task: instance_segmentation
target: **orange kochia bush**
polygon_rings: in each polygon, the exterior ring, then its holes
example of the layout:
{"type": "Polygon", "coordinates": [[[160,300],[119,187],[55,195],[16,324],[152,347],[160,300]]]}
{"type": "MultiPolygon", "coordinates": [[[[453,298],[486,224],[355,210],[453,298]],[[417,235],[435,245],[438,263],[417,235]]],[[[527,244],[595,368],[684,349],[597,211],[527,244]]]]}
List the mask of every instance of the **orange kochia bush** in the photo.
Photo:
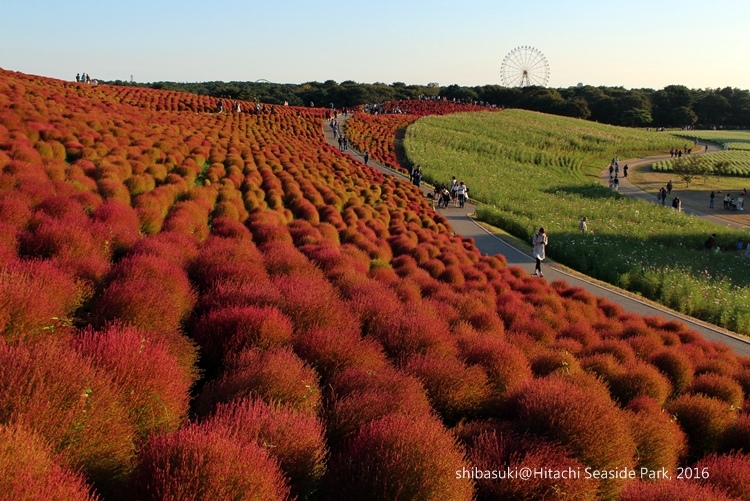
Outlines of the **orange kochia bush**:
{"type": "MultiPolygon", "coordinates": [[[[703,459],[739,470],[743,459],[710,459],[734,449],[750,453],[750,427],[745,396],[750,389],[750,361],[704,340],[678,322],[629,314],[614,304],[565,283],[536,281],[498,256],[483,256],[471,240],[454,236],[447,220],[432,210],[416,187],[366,168],[323,143],[323,110],[266,106],[261,113],[216,113],[216,98],[130,87],[82,85],[0,71],[0,323],[4,403],[0,425],[37,435],[50,444],[43,452],[63,472],[78,470],[105,495],[124,483],[136,464],[133,486],[146,498],[185,484],[209,497],[226,493],[223,474],[272,499],[292,493],[300,497],[385,496],[419,487],[457,498],[527,495],[529,486],[505,484],[506,492],[478,482],[443,483],[433,475],[465,459],[492,465],[510,456],[520,465],[555,458],[567,464],[667,467],[703,459]],[[305,438],[302,450],[277,435],[293,429],[305,438]],[[448,427],[482,429],[459,444],[448,427]],[[246,437],[227,424],[237,416],[248,424],[246,437]],[[185,424],[188,403],[202,420],[185,424]],[[592,415],[607,423],[607,441],[592,431],[604,427],[592,415]],[[171,468],[175,457],[185,458],[184,469],[171,468]],[[263,428],[277,416],[285,426],[263,428]],[[331,482],[322,477],[327,457],[331,482]],[[420,461],[405,461],[414,452],[420,461]]],[[[369,153],[387,160],[395,126],[417,115],[351,118],[349,135],[366,119],[378,136],[369,153]]],[[[668,487],[607,482],[575,486],[580,495],[647,496],[668,487]]],[[[400,105],[419,115],[470,110],[462,105],[424,101],[400,105]]],[[[694,488],[705,492],[732,489],[731,481],[694,488]]],[[[61,474],[75,487],[76,475],[61,474]]]]}

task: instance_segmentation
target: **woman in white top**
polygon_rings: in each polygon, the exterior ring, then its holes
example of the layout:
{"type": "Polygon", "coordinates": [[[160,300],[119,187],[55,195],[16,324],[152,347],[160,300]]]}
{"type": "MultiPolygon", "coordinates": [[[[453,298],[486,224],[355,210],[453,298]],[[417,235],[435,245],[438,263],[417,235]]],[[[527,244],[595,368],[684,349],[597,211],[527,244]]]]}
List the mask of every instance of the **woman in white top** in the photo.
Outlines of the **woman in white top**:
{"type": "Polygon", "coordinates": [[[545,258],[545,247],[549,241],[543,227],[542,226],[532,239],[533,247],[532,254],[535,259],[536,263],[533,275],[542,277],[544,276],[541,269],[541,263],[545,258]]]}

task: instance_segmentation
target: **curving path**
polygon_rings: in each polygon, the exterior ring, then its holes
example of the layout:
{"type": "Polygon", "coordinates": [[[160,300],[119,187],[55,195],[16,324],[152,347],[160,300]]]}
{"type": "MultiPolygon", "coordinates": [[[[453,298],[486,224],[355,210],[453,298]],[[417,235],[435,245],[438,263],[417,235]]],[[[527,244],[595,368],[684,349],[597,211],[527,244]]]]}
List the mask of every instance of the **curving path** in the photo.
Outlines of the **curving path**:
{"type": "MultiPolygon", "coordinates": [[[[618,304],[626,311],[645,316],[657,316],[670,320],[678,320],[684,322],[693,330],[703,335],[706,339],[727,345],[737,354],[750,356],[750,339],[693,318],[678,313],[656,304],[642,300],[628,293],[623,292],[610,285],[603,286],[586,277],[568,272],[547,258],[543,266],[545,277],[548,281],[563,280],[573,286],[580,287],[598,296],[604,297],[618,304]]],[[[476,205],[467,203],[463,209],[451,207],[438,210],[450,223],[457,234],[474,239],[477,247],[486,255],[503,254],[509,265],[521,267],[528,273],[533,273],[534,261],[530,253],[531,247],[520,249],[509,244],[487,231],[470,217],[475,211],[476,205]]],[[[408,182],[408,177],[370,159],[368,163],[370,167],[408,182]]],[[[323,129],[326,140],[330,145],[339,148],[329,125],[326,121],[323,129]]],[[[362,161],[362,153],[350,149],[343,152],[362,161]]],[[[424,185],[421,190],[425,193],[432,191],[424,185]]],[[[339,118],[339,123],[343,124],[347,118],[339,118]]],[[[650,201],[653,197],[644,192],[650,201]]],[[[608,183],[609,175],[607,171],[606,179],[608,183]]],[[[655,160],[642,159],[646,162],[655,160]]],[[[636,162],[631,160],[631,165],[636,162]]]]}

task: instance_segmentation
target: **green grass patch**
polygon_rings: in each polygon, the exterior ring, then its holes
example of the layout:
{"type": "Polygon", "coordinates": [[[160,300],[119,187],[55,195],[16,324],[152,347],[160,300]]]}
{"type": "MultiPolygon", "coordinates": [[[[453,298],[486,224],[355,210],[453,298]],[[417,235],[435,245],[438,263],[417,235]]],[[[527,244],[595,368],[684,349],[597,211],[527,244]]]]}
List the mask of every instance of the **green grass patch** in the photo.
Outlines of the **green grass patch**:
{"type": "Polygon", "coordinates": [[[617,155],[621,160],[667,152],[676,139],[668,134],[615,127],[519,110],[509,110],[501,113],[481,113],[422,118],[408,128],[404,144],[409,161],[423,165],[427,182],[446,182],[454,176],[468,184],[471,197],[486,203],[477,212],[478,218],[527,241],[536,229],[543,225],[551,238],[547,253],[558,262],[602,280],[648,297],[682,312],[742,333],[750,334],[750,261],[735,251],[707,253],[702,244],[711,233],[717,233],[718,245],[727,250],[747,233],[721,227],[667,208],[621,196],[598,183],[599,172],[617,155]],[[577,221],[584,215],[588,217],[589,234],[580,234],[577,221]]]}
{"type": "MultiPolygon", "coordinates": [[[[750,148],[747,150],[735,150],[721,151],[699,156],[699,163],[706,166],[709,173],[715,173],[715,168],[718,164],[722,163],[726,164],[722,173],[724,175],[744,177],[750,177],[750,148]]],[[[675,159],[667,160],[656,162],[652,165],[652,170],[659,172],[672,172],[675,159]]]]}
{"type": "Polygon", "coordinates": [[[750,131],[729,131],[717,130],[715,131],[675,131],[674,134],[687,139],[705,141],[722,145],[726,144],[729,150],[750,150],[750,131]]]}

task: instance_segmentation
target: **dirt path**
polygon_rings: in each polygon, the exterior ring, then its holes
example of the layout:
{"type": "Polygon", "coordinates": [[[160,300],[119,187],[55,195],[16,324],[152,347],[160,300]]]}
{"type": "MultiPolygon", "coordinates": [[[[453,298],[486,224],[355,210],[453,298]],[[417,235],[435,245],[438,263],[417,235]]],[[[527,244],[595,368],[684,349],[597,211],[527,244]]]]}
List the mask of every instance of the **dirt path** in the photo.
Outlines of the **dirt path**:
{"type": "MultiPolygon", "coordinates": [[[[626,311],[645,316],[657,316],[670,320],[680,320],[710,341],[718,342],[728,346],[737,354],[750,356],[750,339],[674,311],[607,284],[601,284],[590,278],[557,265],[548,258],[543,264],[544,278],[550,281],[563,280],[574,286],[579,287],[618,304],[626,311]]],[[[534,268],[534,261],[530,254],[531,244],[526,248],[520,248],[507,242],[488,231],[471,217],[477,208],[468,202],[463,209],[451,206],[445,209],[435,209],[447,219],[456,233],[465,237],[473,238],[480,251],[489,255],[500,254],[504,255],[509,265],[520,267],[530,274],[534,268]]],[[[367,166],[408,182],[408,177],[381,164],[370,159],[367,166]]],[[[329,124],[326,120],[323,129],[326,141],[332,146],[339,148],[329,124]]],[[[363,162],[362,153],[350,149],[342,152],[363,162]]],[[[432,192],[432,187],[423,184],[421,188],[425,195],[432,192]]],[[[339,117],[340,126],[346,121],[346,117],[339,117]]],[[[651,196],[639,190],[646,198],[651,196]]],[[[641,159],[645,162],[654,162],[648,159],[641,159]]]]}

